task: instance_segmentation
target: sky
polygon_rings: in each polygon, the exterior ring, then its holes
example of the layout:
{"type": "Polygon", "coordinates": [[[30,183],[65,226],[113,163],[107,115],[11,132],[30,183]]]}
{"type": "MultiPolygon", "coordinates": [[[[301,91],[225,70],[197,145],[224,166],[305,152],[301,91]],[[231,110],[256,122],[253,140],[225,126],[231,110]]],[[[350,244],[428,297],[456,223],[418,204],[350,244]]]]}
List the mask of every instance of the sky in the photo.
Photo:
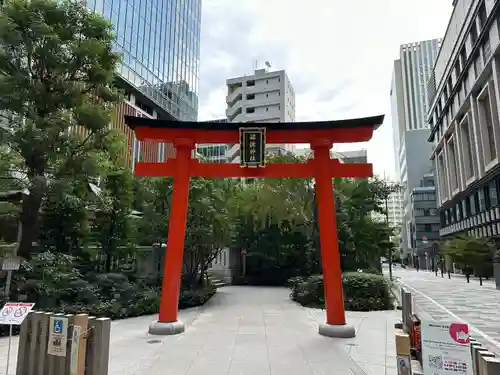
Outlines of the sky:
{"type": "Polygon", "coordinates": [[[270,62],[273,70],[285,69],[294,87],[296,95],[296,121],[334,120],[385,114],[384,124],[378,129],[370,142],[335,146],[338,151],[367,148],[369,162],[373,163],[375,174],[394,179],[395,173],[390,104],[390,87],[394,59],[399,59],[399,45],[407,43],[443,37],[452,11],[452,0],[439,1],[435,0],[306,0],[203,0],[202,16],[199,121],[225,117],[226,79],[252,73],[257,60],[259,68],[263,68],[266,61],[270,62]]]}

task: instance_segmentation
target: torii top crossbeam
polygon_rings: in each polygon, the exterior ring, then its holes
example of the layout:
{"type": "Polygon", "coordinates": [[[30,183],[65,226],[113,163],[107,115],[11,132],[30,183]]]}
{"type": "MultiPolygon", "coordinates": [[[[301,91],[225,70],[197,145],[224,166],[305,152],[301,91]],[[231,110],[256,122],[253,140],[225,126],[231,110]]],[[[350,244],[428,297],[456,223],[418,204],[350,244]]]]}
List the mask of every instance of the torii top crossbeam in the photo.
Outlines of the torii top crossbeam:
{"type": "MultiPolygon", "coordinates": [[[[310,144],[313,151],[316,145],[328,145],[329,150],[333,144],[340,143],[365,142],[372,138],[374,130],[382,124],[384,115],[369,117],[335,121],[268,123],[229,123],[185,122],[153,119],[142,117],[126,117],[126,124],[135,131],[136,138],[141,141],[149,141],[181,143],[202,144],[218,143],[229,144],[234,144],[240,141],[239,129],[243,126],[266,128],[265,144],[303,143],[310,144]]],[[[193,176],[226,178],[231,177],[267,177],[278,178],[291,177],[302,178],[315,177],[314,159],[302,164],[271,164],[263,168],[242,168],[237,164],[225,163],[221,164],[209,163],[201,163],[196,159],[190,159],[189,174],[193,176]]],[[[349,164],[342,164],[337,159],[325,161],[332,177],[367,177],[372,175],[372,165],[363,163],[349,164]]],[[[172,176],[175,168],[176,158],[172,158],[163,163],[154,163],[138,162],[135,166],[135,174],[141,176],[172,176]]]]}

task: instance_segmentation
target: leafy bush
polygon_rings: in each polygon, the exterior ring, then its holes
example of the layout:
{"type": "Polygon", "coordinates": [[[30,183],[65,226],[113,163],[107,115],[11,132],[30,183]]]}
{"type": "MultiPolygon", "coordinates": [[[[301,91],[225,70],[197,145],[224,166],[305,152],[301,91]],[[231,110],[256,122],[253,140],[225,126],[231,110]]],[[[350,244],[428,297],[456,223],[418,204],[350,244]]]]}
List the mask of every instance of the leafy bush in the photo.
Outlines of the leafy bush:
{"type": "Polygon", "coordinates": [[[393,303],[390,282],[384,276],[375,274],[363,273],[345,273],[343,277],[344,305],[347,310],[356,311],[387,310],[393,308],[393,303]]]}
{"type": "MultiPolygon", "coordinates": [[[[72,314],[83,313],[99,317],[108,317],[112,319],[118,319],[158,313],[160,302],[160,288],[147,282],[132,282],[123,274],[113,273],[81,275],[74,267],[72,257],[65,255],[46,252],[35,256],[29,263],[25,262],[19,271],[14,273],[10,299],[27,301],[36,303],[34,309],[72,314]]],[[[180,309],[203,305],[215,294],[216,288],[209,283],[201,287],[195,288],[182,285],[178,304],[180,309]]],[[[8,334],[8,326],[0,326],[0,336],[8,334]]],[[[0,284],[0,304],[7,302],[0,284]]]]}
{"type": "Polygon", "coordinates": [[[179,300],[179,308],[182,309],[191,307],[200,306],[206,303],[216,292],[216,287],[211,284],[207,284],[202,287],[198,289],[187,289],[181,290],[179,300]]]}
{"type": "Polygon", "coordinates": [[[295,278],[290,281],[292,285],[291,299],[299,303],[304,306],[317,307],[323,307],[325,302],[324,299],[324,292],[323,275],[313,275],[305,278],[295,278]]]}
{"type": "MultiPolygon", "coordinates": [[[[342,278],[344,298],[344,305],[346,310],[355,311],[363,311],[386,310],[392,308],[392,298],[389,281],[381,275],[365,273],[356,273],[345,273],[342,278]]],[[[290,298],[304,306],[315,307],[324,307],[325,303],[324,298],[324,284],[322,275],[315,275],[305,278],[295,278],[288,281],[292,290],[290,298]]]]}

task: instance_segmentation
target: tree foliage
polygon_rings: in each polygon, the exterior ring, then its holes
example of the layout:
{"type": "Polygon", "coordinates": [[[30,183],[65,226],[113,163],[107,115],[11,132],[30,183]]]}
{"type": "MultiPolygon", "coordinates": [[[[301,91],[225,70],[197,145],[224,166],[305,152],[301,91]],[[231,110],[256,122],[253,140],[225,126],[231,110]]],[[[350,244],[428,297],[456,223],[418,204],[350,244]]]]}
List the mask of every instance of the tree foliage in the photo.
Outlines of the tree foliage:
{"type": "MultiPolygon", "coordinates": [[[[309,179],[271,179],[261,180],[257,179],[246,185],[242,185],[239,196],[232,245],[233,249],[246,252],[246,270],[247,278],[257,278],[263,283],[281,283],[289,277],[307,275],[321,272],[319,233],[314,182],[309,179]]],[[[380,270],[380,257],[387,255],[394,246],[390,240],[394,230],[385,223],[375,222],[371,217],[371,212],[385,213],[385,199],[393,192],[398,190],[399,186],[390,184],[378,178],[361,180],[349,179],[335,179],[334,186],[338,234],[342,268],[346,271],[362,269],[380,270]]],[[[283,156],[269,160],[269,162],[303,162],[306,160],[290,156],[283,156]]]]}
{"type": "Polygon", "coordinates": [[[451,257],[454,262],[461,266],[465,272],[473,272],[478,276],[490,276],[491,272],[491,266],[496,249],[494,244],[492,243],[486,238],[462,235],[446,241],[441,248],[442,253],[451,257]]]}
{"type": "Polygon", "coordinates": [[[89,11],[83,2],[46,0],[7,0],[0,14],[0,111],[7,114],[8,124],[2,127],[2,139],[19,162],[16,174],[21,177],[30,194],[23,200],[20,218],[23,231],[18,255],[30,258],[43,201],[51,189],[50,185],[53,179],[76,174],[91,176],[97,172],[96,151],[106,148],[105,138],[107,134],[112,108],[121,97],[113,85],[114,71],[121,58],[112,49],[114,37],[111,24],[100,16],[89,11]]]}
{"type": "Polygon", "coordinates": [[[97,198],[97,203],[95,211],[95,218],[93,221],[93,231],[95,234],[97,242],[105,257],[105,271],[110,273],[112,260],[118,258],[123,257],[130,253],[135,249],[136,239],[136,228],[132,214],[133,192],[133,184],[132,177],[129,170],[122,168],[109,173],[105,178],[102,184],[103,188],[102,192],[97,198]]]}

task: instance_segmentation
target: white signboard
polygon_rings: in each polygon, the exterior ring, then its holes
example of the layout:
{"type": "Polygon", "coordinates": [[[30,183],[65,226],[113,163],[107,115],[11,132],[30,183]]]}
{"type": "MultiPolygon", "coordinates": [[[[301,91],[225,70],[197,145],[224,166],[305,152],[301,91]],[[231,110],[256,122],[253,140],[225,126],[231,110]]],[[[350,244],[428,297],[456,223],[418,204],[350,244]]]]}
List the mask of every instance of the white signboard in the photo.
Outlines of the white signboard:
{"type": "Polygon", "coordinates": [[[7,302],[0,311],[0,324],[13,325],[21,325],[23,321],[31,310],[32,310],[35,304],[33,303],[17,303],[7,302]]]}
{"type": "Polygon", "coordinates": [[[73,327],[72,338],[70,358],[70,375],[77,375],[78,369],[78,362],[79,350],[80,342],[81,328],[80,326],[75,326],[73,327]]]}
{"type": "Polygon", "coordinates": [[[16,271],[20,269],[21,262],[21,258],[19,257],[8,257],[3,259],[2,264],[2,270],[5,271],[16,271]]]}
{"type": "Polygon", "coordinates": [[[50,317],[50,328],[48,341],[47,352],[50,355],[66,357],[67,353],[68,329],[68,319],[64,317],[50,317]]]}
{"type": "Polygon", "coordinates": [[[422,321],[421,326],[422,352],[422,357],[423,371],[425,375],[473,375],[472,359],[470,348],[470,343],[469,328],[467,324],[458,322],[452,322],[422,321]]]}

